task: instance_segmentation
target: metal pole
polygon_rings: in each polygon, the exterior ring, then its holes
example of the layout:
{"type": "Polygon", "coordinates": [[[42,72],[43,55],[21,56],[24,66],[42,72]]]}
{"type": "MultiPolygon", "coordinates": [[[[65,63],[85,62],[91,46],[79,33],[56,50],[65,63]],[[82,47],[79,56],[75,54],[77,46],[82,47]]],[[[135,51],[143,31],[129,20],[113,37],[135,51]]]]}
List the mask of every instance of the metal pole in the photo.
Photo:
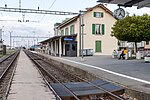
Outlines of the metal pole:
{"type": "Polygon", "coordinates": [[[78,12],[80,12],[79,19],[79,56],[83,55],[82,54],[81,43],[81,11],[78,12]]]}
{"type": "Polygon", "coordinates": [[[84,16],[82,11],[81,18],[81,22],[82,34],[81,33],[82,39],[82,57],[83,59],[84,46],[84,16]]]}
{"type": "Polygon", "coordinates": [[[11,48],[11,35],[12,31],[10,31],[10,50],[11,48]]]}
{"type": "Polygon", "coordinates": [[[37,46],[38,44],[38,37],[37,39],[37,46]]]}
{"type": "Polygon", "coordinates": [[[14,47],[14,38],[13,40],[13,49],[14,47]]]}
{"type": "Polygon", "coordinates": [[[28,50],[29,48],[29,39],[28,41],[28,50]]]}
{"type": "Polygon", "coordinates": [[[2,42],[2,29],[0,29],[0,42],[2,42]]]}

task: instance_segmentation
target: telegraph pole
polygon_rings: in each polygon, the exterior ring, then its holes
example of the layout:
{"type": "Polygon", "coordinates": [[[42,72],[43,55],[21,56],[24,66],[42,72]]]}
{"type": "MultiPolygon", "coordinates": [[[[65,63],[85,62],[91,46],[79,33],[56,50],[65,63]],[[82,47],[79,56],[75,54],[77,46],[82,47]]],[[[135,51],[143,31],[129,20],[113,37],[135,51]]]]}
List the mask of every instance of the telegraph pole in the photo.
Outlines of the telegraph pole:
{"type": "Polygon", "coordinates": [[[14,38],[13,40],[13,49],[14,47],[14,38]]]}
{"type": "Polygon", "coordinates": [[[8,31],[10,32],[10,50],[11,48],[11,41],[12,35],[11,37],[12,33],[11,35],[12,31],[8,31]]]}

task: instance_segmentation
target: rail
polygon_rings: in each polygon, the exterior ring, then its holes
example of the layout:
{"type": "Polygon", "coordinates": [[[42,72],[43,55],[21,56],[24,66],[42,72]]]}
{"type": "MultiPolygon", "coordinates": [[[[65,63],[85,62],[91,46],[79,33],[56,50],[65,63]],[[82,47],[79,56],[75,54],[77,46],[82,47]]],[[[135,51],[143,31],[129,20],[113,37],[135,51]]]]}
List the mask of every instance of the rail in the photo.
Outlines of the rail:
{"type": "Polygon", "coordinates": [[[0,81],[3,77],[18,55],[19,53],[19,51],[16,52],[14,53],[13,54],[5,58],[4,60],[0,61],[0,64],[2,64],[2,62],[6,61],[6,60],[12,56],[15,55],[15,56],[9,64],[8,66],[7,65],[3,72],[0,74],[0,81]],[[16,55],[15,55],[16,54],[16,55]]]}
{"type": "Polygon", "coordinates": [[[0,65],[4,66],[3,67],[2,69],[1,67],[0,79],[2,83],[5,82],[7,83],[5,84],[4,83],[5,87],[4,85],[5,88],[1,90],[4,90],[2,96],[1,94],[1,98],[3,98],[3,100],[7,100],[6,99],[9,92],[10,87],[12,80],[15,70],[15,65],[13,65],[17,58],[17,56],[18,56],[20,51],[19,50],[14,53],[8,56],[0,61],[0,65]],[[3,63],[7,63],[7,65],[3,65],[3,63]],[[6,85],[7,84],[7,87],[6,85]]]}
{"type": "MultiPolygon", "coordinates": [[[[39,69],[41,69],[46,73],[48,73],[46,74],[58,83],[62,85],[60,86],[63,86],[66,90],[67,88],[67,92],[68,90],[70,94],[71,93],[75,99],[76,98],[77,100],[81,100],[78,98],[78,95],[77,97],[75,93],[74,93],[68,88],[59,80],[55,77],[54,76],[56,75],[52,75],[49,71],[44,68],[43,67],[37,60],[42,60],[44,59],[36,58],[35,54],[33,58],[32,56],[33,54],[32,53],[28,54],[29,52],[30,51],[27,52],[26,50],[26,54],[30,57],[31,57],[32,61],[34,61],[36,64],[37,65],[41,68],[39,69]]],[[[64,70],[60,69],[59,68],[60,71],[58,72],[62,72],[68,74],[66,75],[74,78],[76,79],[74,80],[79,80],[87,83],[97,88],[98,89],[99,89],[105,92],[106,93],[107,93],[115,98],[119,100],[126,100],[121,97],[112,93],[106,89],[102,88],[104,87],[98,86],[95,84],[91,82],[90,82],[86,79],[84,79],[80,77],[77,75],[72,74],[64,70]]],[[[44,62],[46,63],[45,60],[44,62]]]]}

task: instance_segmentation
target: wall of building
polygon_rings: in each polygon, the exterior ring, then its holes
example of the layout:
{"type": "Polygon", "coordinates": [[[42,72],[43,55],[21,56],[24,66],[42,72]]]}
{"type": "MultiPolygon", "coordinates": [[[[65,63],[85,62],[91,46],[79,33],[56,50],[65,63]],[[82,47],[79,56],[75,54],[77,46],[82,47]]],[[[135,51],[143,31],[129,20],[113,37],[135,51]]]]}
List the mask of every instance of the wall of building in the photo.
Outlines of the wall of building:
{"type": "Polygon", "coordinates": [[[87,12],[84,16],[84,21],[85,25],[84,30],[85,35],[84,36],[84,48],[87,49],[93,49],[94,53],[94,55],[111,55],[113,50],[116,49],[117,49],[117,39],[114,37],[113,37],[110,35],[112,30],[111,29],[111,28],[115,22],[117,20],[114,17],[107,12],[101,8],[96,8],[91,11],[87,12]],[[103,35],[93,35],[92,32],[92,24],[105,24],[105,34],[103,35]],[[102,52],[95,52],[95,42],[96,40],[100,40],[102,43],[102,52]],[[97,18],[93,17],[93,13],[96,12],[103,12],[104,14],[103,13],[104,17],[102,18],[97,18]]]}
{"type": "Polygon", "coordinates": [[[145,43],[145,47],[143,48],[148,49],[150,50],[150,41],[149,44],[146,45],[146,41],[145,43]]]}
{"type": "MultiPolygon", "coordinates": [[[[117,40],[116,38],[111,36],[111,30],[112,32],[111,28],[116,21],[116,19],[110,14],[103,9],[99,7],[97,7],[92,10],[85,13],[84,18],[84,49],[93,49],[94,53],[94,55],[111,55],[114,49],[117,49],[117,40]],[[104,35],[92,34],[92,24],[105,24],[105,33],[104,35]],[[96,49],[96,41],[101,41],[102,45],[102,47],[101,45],[102,51],[100,52],[96,52],[95,47],[96,49]],[[102,18],[95,18],[93,15],[94,12],[103,12],[104,17],[102,18]]],[[[81,45],[80,40],[80,18],[78,18],[72,22],[69,23],[60,28],[59,26],[58,30],[59,28],[59,33],[61,33],[62,28],[64,30],[64,34],[59,34],[60,35],[65,35],[65,28],[69,27],[68,28],[69,34],[67,35],[70,35],[70,26],[73,25],[75,26],[74,33],[77,34],[77,39],[76,37],[77,45],[77,54],[79,57],[80,45],[81,45]]]]}

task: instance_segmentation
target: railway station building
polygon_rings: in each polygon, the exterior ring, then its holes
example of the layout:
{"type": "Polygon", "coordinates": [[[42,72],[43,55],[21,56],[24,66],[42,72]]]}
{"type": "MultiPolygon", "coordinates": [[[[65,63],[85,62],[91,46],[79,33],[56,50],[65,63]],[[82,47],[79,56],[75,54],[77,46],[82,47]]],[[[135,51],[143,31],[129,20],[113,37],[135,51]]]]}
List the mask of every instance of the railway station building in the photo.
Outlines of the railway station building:
{"type": "Polygon", "coordinates": [[[90,8],[86,8],[86,10],[83,15],[79,14],[79,15],[72,17],[74,18],[67,19],[61,23],[56,23],[54,26],[54,37],[52,37],[48,39],[41,42],[41,44],[43,44],[46,46],[43,46],[46,52],[47,53],[56,56],[79,56],[83,54],[84,55],[111,55],[113,50],[116,49],[117,49],[117,40],[116,38],[111,36],[111,31],[112,31],[111,27],[113,26],[116,21],[117,20],[113,17],[113,13],[107,8],[103,5],[101,4],[99,4],[95,6],[90,8]],[[82,24],[82,20],[83,22],[85,24],[82,24]],[[83,48],[82,46],[83,43],[83,48]],[[82,51],[83,49],[83,53],[82,51]]]}

